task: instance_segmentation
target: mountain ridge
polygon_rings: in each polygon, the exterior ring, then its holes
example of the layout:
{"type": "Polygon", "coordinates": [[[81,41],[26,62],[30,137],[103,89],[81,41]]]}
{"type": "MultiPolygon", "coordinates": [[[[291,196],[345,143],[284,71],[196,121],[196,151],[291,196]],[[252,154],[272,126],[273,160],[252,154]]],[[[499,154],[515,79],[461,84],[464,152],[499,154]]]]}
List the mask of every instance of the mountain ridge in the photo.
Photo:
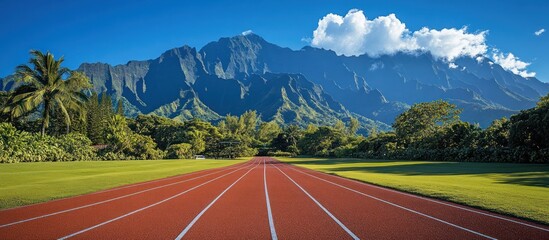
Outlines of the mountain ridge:
{"type": "MultiPolygon", "coordinates": [[[[117,99],[122,99],[129,109],[134,109],[128,114],[151,113],[182,120],[199,117],[213,122],[228,114],[237,115],[246,110],[255,110],[267,121],[274,120],[280,123],[297,123],[303,125],[310,123],[329,123],[339,119],[354,116],[359,117],[368,128],[375,127],[387,129],[397,115],[414,103],[442,99],[449,101],[464,109],[462,119],[486,126],[493,120],[533,106],[539,98],[549,92],[549,85],[534,78],[524,78],[505,70],[488,58],[476,59],[462,56],[451,63],[435,58],[429,53],[398,53],[376,57],[365,55],[348,57],[337,54],[333,51],[306,46],[299,50],[285,48],[269,42],[255,34],[221,38],[207,44],[199,50],[186,45],[168,50],[155,59],[129,62],[113,66],[105,63],[82,63],[78,69],[90,77],[95,91],[107,93],[117,99]]],[[[9,77],[2,81],[2,90],[14,88],[13,79],[9,77]]]]}
{"type": "Polygon", "coordinates": [[[269,43],[257,35],[251,35],[222,38],[218,41],[207,44],[200,52],[216,60],[208,65],[226,69],[224,72],[236,73],[245,76],[258,71],[258,65],[271,72],[301,73],[312,81],[321,85],[325,91],[352,111],[368,117],[389,123],[399,113],[414,103],[442,99],[451,101],[465,110],[466,120],[480,123],[486,127],[494,118],[485,119],[474,116],[479,114],[477,105],[482,105],[482,109],[490,109],[499,113],[498,117],[507,116],[520,110],[534,106],[537,99],[549,91],[549,84],[541,82],[535,78],[526,79],[505,70],[487,58],[479,60],[468,57],[462,57],[451,63],[435,58],[428,52],[399,52],[392,55],[383,55],[375,58],[365,55],[348,57],[339,55],[330,50],[306,47],[296,51],[269,43]],[[235,68],[234,62],[247,63],[250,59],[240,60],[241,52],[253,52],[255,62],[250,62],[248,67],[235,68]],[[224,58],[214,58],[211,49],[226,51],[218,54],[224,58]],[[379,109],[385,109],[386,116],[380,118],[377,113],[379,109]],[[250,39],[256,41],[252,44],[248,43],[250,39]]]}

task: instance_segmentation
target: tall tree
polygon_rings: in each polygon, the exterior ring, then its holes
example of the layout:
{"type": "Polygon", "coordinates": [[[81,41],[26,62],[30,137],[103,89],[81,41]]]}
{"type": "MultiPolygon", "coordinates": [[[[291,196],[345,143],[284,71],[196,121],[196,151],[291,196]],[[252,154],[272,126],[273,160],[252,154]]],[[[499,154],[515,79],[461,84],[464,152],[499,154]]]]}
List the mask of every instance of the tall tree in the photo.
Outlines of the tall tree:
{"type": "Polygon", "coordinates": [[[281,151],[288,152],[292,153],[297,155],[299,152],[298,143],[303,136],[303,132],[298,126],[294,125],[290,125],[283,130],[283,132],[279,133],[277,137],[273,139],[271,144],[273,148],[281,151]]]}
{"type": "Polygon", "coordinates": [[[105,92],[101,93],[100,109],[104,119],[111,119],[114,114],[113,104],[112,103],[112,99],[110,95],[109,95],[105,92]]]}
{"type": "Polygon", "coordinates": [[[333,128],[334,130],[339,132],[342,133],[343,133],[345,129],[345,125],[344,122],[338,119],[334,125],[333,128]]]}
{"type": "Polygon", "coordinates": [[[248,136],[252,136],[255,132],[259,119],[256,111],[247,111],[241,115],[239,121],[240,121],[244,128],[244,132],[243,133],[248,136]]]}
{"type": "Polygon", "coordinates": [[[72,71],[67,68],[61,66],[64,60],[62,56],[57,61],[52,54],[48,52],[45,54],[36,50],[31,50],[32,57],[29,62],[31,66],[27,65],[21,65],[16,68],[16,81],[25,83],[16,90],[17,94],[12,97],[2,112],[9,113],[12,119],[36,110],[42,105],[41,133],[43,136],[50,124],[51,114],[58,108],[63,115],[66,126],[66,132],[70,131],[71,118],[69,113],[69,109],[79,112],[83,109],[83,104],[87,101],[87,97],[82,91],[91,87],[90,81],[83,73],[72,71]],[[17,91],[23,89],[25,91],[17,91]]]}
{"type": "Polygon", "coordinates": [[[499,147],[497,148],[507,147],[509,143],[509,135],[510,121],[505,117],[501,119],[494,120],[490,126],[484,130],[481,140],[484,147],[499,147]]]}
{"type": "Polygon", "coordinates": [[[117,105],[116,115],[117,114],[123,116],[124,116],[124,111],[122,99],[119,99],[117,105]]]}
{"type": "Polygon", "coordinates": [[[274,121],[269,121],[271,122],[265,122],[261,123],[257,132],[257,134],[256,139],[260,141],[261,143],[266,144],[270,143],[275,137],[277,137],[281,130],[280,126],[274,121]]]}
{"type": "Polygon", "coordinates": [[[90,97],[86,105],[87,112],[87,135],[90,140],[95,144],[101,144],[105,143],[105,131],[106,123],[103,121],[101,111],[99,105],[99,99],[98,94],[94,91],[90,97]]]}
{"type": "Polygon", "coordinates": [[[459,115],[462,111],[455,106],[446,101],[438,100],[439,101],[428,102],[415,104],[408,110],[398,116],[395,120],[393,127],[398,137],[402,140],[405,145],[410,144],[432,135],[444,127],[451,125],[459,121],[459,115]]]}
{"type": "Polygon", "coordinates": [[[347,129],[349,136],[355,136],[357,132],[360,127],[360,123],[359,122],[356,118],[352,117],[350,119],[349,125],[347,129]]]}
{"type": "Polygon", "coordinates": [[[510,120],[509,137],[509,143],[511,147],[516,147],[526,148],[534,150],[546,149],[549,148],[549,94],[541,98],[536,107],[530,109],[524,110],[517,114],[512,116],[510,120]]]}

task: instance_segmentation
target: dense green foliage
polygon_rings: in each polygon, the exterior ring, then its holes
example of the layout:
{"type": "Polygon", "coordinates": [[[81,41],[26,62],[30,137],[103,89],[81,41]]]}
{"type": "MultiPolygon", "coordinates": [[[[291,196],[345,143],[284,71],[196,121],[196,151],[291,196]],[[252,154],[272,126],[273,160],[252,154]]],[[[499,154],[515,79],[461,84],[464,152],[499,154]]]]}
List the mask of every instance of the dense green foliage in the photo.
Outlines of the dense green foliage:
{"type": "Polygon", "coordinates": [[[96,160],[97,156],[94,150],[91,146],[91,142],[86,136],[76,133],[72,133],[59,137],[54,137],[46,135],[42,136],[37,133],[30,133],[18,130],[9,123],[0,123],[0,163],[25,162],[56,161],[71,161],[96,160]]]}
{"type": "Polygon", "coordinates": [[[24,65],[18,67],[14,78],[21,84],[14,92],[0,93],[0,121],[4,122],[0,136],[3,140],[2,162],[37,161],[52,161],[138,159],[191,158],[196,155],[205,155],[215,158],[232,158],[257,155],[293,156],[300,155],[313,155],[318,156],[421,160],[519,162],[549,162],[549,95],[541,99],[536,107],[522,111],[508,119],[495,120],[487,129],[460,120],[460,110],[454,105],[441,100],[416,104],[396,118],[391,132],[377,132],[374,127],[367,137],[355,134],[361,127],[358,119],[335,120],[332,126],[320,126],[310,125],[303,129],[297,125],[280,126],[276,121],[262,122],[256,111],[248,111],[239,116],[227,115],[215,125],[199,119],[193,119],[183,122],[154,115],[140,115],[133,119],[124,118],[122,99],[118,99],[116,106],[108,93],[86,92],[89,85],[89,79],[82,74],[60,67],[64,59],[55,60],[52,55],[32,50],[31,67],[24,65]]]}
{"type": "Polygon", "coordinates": [[[192,157],[192,150],[191,152],[192,145],[187,143],[178,143],[180,144],[176,144],[170,145],[167,149],[167,156],[165,156],[169,159],[188,159],[192,157]]]}
{"type": "Polygon", "coordinates": [[[429,103],[416,104],[408,111],[400,115],[393,126],[396,131],[368,137],[358,145],[352,156],[368,158],[453,161],[519,162],[549,162],[549,104],[544,103],[548,97],[543,97],[537,107],[522,111],[508,119],[495,120],[487,129],[482,129],[476,125],[465,122],[459,120],[459,111],[453,105],[440,101],[429,103]]]}
{"type": "Polygon", "coordinates": [[[106,127],[106,137],[108,145],[107,151],[113,156],[113,160],[118,159],[129,159],[133,158],[142,159],[162,159],[165,155],[163,151],[156,149],[156,144],[151,137],[138,134],[134,132],[129,128],[125,117],[118,115],[114,115],[106,127]]]}
{"type": "Polygon", "coordinates": [[[271,145],[275,150],[272,155],[284,155],[295,156],[299,154],[300,152],[298,145],[299,140],[303,137],[303,133],[300,128],[294,125],[290,125],[277,135],[272,141],[271,145]]]}
{"type": "Polygon", "coordinates": [[[270,154],[283,156],[300,154],[327,157],[357,157],[362,158],[448,161],[518,162],[531,163],[549,163],[549,95],[542,98],[536,107],[522,111],[508,119],[504,118],[494,121],[487,129],[482,129],[477,125],[461,121],[459,117],[460,111],[456,106],[444,101],[438,101],[415,104],[407,111],[397,117],[393,126],[394,131],[378,133],[375,129],[366,138],[352,134],[355,128],[352,120],[346,128],[342,122],[338,122],[333,126],[310,126],[305,130],[293,128],[295,133],[291,134],[288,127],[272,141],[273,150],[270,154]]]}
{"type": "MultiPolygon", "coordinates": [[[[68,133],[70,128],[71,122],[70,111],[82,113],[83,103],[88,99],[82,91],[91,87],[90,81],[83,73],[79,72],[71,71],[67,68],[61,66],[63,58],[55,60],[54,56],[50,53],[45,54],[39,51],[33,50],[30,52],[33,56],[30,60],[32,67],[27,65],[21,65],[17,67],[15,75],[17,81],[25,84],[17,88],[5,104],[2,111],[9,114],[12,119],[20,117],[41,107],[41,135],[44,136],[50,124],[51,115],[56,111],[62,113],[63,119],[66,126],[66,133],[68,133]]],[[[82,118],[84,114],[80,114],[82,118]]]]}

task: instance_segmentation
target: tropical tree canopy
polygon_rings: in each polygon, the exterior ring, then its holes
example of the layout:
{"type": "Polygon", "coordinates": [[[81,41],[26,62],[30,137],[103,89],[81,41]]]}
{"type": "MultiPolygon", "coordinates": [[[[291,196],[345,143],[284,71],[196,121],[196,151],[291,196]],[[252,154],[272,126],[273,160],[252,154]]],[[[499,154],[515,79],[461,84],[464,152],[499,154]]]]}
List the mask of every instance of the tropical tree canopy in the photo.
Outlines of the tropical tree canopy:
{"type": "Polygon", "coordinates": [[[459,121],[459,114],[462,112],[455,105],[445,101],[439,100],[438,101],[428,102],[415,104],[408,110],[399,115],[395,120],[393,127],[398,137],[402,139],[405,145],[410,144],[432,135],[444,127],[451,125],[459,121]]]}
{"type": "Polygon", "coordinates": [[[31,50],[31,54],[30,65],[21,65],[17,67],[15,75],[16,81],[24,83],[16,89],[8,101],[2,112],[8,114],[12,119],[17,118],[25,114],[38,110],[42,111],[41,127],[41,134],[44,135],[47,128],[49,127],[52,114],[56,111],[60,111],[63,116],[63,120],[66,125],[66,132],[70,130],[71,118],[69,112],[71,110],[80,113],[80,118],[84,118],[83,104],[87,101],[87,97],[82,91],[91,87],[90,81],[83,73],[72,71],[67,68],[60,66],[63,62],[63,57],[56,60],[53,55],[49,52],[45,54],[36,50],[31,50]]]}

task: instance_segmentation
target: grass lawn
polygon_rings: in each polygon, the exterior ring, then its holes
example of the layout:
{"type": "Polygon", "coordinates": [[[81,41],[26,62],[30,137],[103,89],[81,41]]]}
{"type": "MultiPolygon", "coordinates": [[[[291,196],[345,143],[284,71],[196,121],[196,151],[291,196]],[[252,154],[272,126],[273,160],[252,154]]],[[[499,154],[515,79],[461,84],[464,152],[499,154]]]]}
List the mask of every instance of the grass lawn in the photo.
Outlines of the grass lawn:
{"type": "Polygon", "coordinates": [[[201,170],[226,166],[242,162],[250,158],[233,160],[152,160],[130,161],[98,161],[76,162],[49,162],[27,163],[0,164],[0,208],[3,209],[77,195],[88,193],[123,185],[133,183],[162,178],[201,170]]]}
{"type": "Polygon", "coordinates": [[[490,163],[436,162],[408,161],[395,161],[348,159],[291,158],[277,158],[282,161],[296,165],[328,173],[405,191],[447,200],[463,204],[549,224],[549,164],[524,164],[490,163]]]}

